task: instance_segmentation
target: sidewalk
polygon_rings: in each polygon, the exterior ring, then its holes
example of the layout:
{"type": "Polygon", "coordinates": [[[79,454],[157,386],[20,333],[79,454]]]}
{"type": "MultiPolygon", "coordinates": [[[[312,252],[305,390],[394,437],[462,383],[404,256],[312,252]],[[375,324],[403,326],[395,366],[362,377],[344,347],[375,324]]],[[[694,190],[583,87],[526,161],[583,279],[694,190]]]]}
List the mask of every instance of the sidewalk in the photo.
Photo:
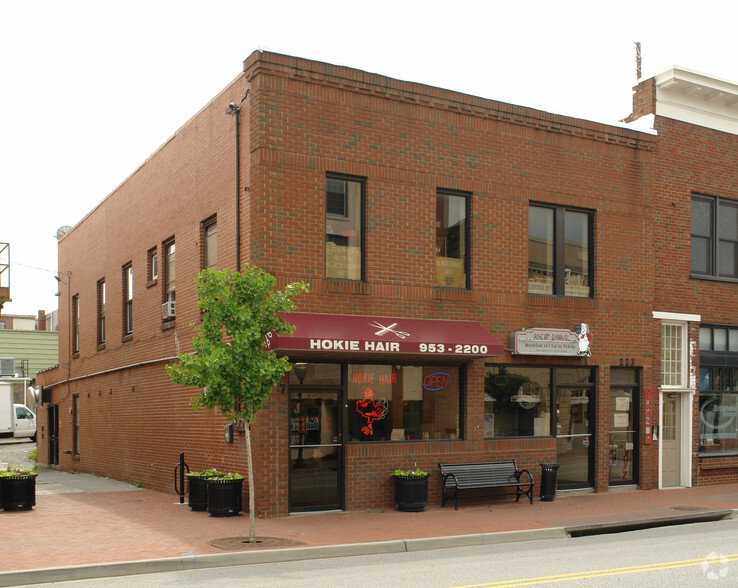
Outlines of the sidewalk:
{"type": "Polygon", "coordinates": [[[536,495],[534,503],[495,501],[461,504],[458,511],[433,504],[423,513],[405,513],[389,509],[369,512],[335,512],[256,520],[256,535],[264,541],[255,548],[243,543],[248,537],[248,514],[232,517],[211,517],[205,512],[192,512],[186,503],[180,505],[178,496],[159,493],[91,475],[41,470],[38,477],[36,506],[31,511],[0,512],[0,586],[128,574],[297,559],[405,551],[570,536],[613,526],[642,527],[728,518],[738,506],[738,484],[653,491],[630,490],[600,494],[558,495],[553,502],[541,502],[536,495]]]}

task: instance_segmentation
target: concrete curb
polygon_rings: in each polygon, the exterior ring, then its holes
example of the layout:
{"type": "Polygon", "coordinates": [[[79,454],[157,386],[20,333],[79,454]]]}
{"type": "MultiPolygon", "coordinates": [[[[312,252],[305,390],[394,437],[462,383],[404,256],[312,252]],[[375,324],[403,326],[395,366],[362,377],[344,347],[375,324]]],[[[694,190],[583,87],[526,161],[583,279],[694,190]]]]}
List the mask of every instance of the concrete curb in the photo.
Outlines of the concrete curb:
{"type": "Polygon", "coordinates": [[[166,572],[314,559],[410,552],[539,540],[558,539],[672,525],[724,520],[734,518],[738,515],[738,509],[711,511],[647,519],[625,521],[579,526],[462,535],[323,546],[298,547],[184,556],[172,558],[165,558],[17,571],[0,573],[0,586],[14,586],[166,572]]]}
{"type": "Polygon", "coordinates": [[[0,573],[0,586],[12,586],[132,575],[267,563],[273,563],[314,559],[410,552],[544,539],[567,538],[564,528],[546,528],[544,529],[426,538],[324,546],[316,546],[232,552],[220,554],[209,554],[124,562],[116,562],[0,573]]]}
{"type": "Polygon", "coordinates": [[[692,523],[721,521],[734,518],[737,511],[733,509],[727,509],[677,515],[596,524],[566,527],[567,535],[573,537],[612,533],[692,523]]]}

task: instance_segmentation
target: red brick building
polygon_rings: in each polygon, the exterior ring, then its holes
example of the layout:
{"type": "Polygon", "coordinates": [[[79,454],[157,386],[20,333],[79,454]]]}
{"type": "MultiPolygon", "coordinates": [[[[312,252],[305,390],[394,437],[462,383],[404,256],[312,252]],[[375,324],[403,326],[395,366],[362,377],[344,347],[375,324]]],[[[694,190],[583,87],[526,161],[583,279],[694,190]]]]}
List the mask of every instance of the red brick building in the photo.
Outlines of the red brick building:
{"type": "Polygon", "coordinates": [[[736,370],[738,363],[738,314],[735,303],[738,284],[738,94],[737,84],[681,68],[674,68],[640,83],[635,91],[633,117],[653,114],[653,126],[658,135],[651,185],[653,220],[651,246],[655,262],[654,316],[662,346],[661,378],[653,383],[659,387],[660,460],[651,464],[661,486],[690,486],[738,481],[738,450],[736,430],[736,370]]]}
{"type": "MultiPolygon", "coordinates": [[[[728,297],[737,276],[695,276],[696,249],[704,245],[690,223],[702,195],[719,207],[735,199],[735,133],[659,112],[659,78],[642,82],[634,98],[634,117],[655,113],[654,132],[595,123],[295,57],[255,51],[244,63],[244,72],[189,121],[120,186],[60,240],[60,365],[41,375],[48,399],[40,413],[39,461],[172,491],[173,468],[181,451],[190,467],[245,471],[242,432],[226,441],[224,420],[213,411],[192,411],[190,399],[197,391],[172,384],[163,367],[189,348],[198,318],[194,280],[203,267],[235,268],[249,261],[276,275],[279,287],[298,279],[310,282],[310,294],[299,297],[295,337],[273,339],[272,348],[289,356],[294,366],[254,424],[258,513],[269,516],[304,510],[387,508],[393,506],[392,470],[416,465],[431,472],[430,502],[441,502],[437,463],[513,459],[540,479],[540,463],[559,463],[558,488],[606,491],[616,486],[653,487],[726,481],[738,462],[725,445],[736,438],[699,431],[702,418],[729,435],[732,395],[713,391],[707,413],[697,400],[698,338],[719,337],[738,322],[728,297]],[[709,439],[725,448],[692,458],[692,448],[709,439]],[[683,441],[665,447],[664,430],[683,441]]],[[[735,86],[724,83],[723,95],[738,96],[735,86]]],[[[730,352],[716,353],[714,361],[730,361],[730,352]]]]}

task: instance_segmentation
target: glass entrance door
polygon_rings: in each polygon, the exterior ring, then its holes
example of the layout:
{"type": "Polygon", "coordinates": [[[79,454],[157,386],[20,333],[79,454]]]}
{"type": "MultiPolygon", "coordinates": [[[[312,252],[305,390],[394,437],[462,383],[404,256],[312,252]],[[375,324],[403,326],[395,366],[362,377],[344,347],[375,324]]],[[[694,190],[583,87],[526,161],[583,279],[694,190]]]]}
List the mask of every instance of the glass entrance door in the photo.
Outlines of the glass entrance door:
{"type": "Polygon", "coordinates": [[[638,435],[639,379],[639,373],[637,369],[612,367],[611,372],[609,446],[609,485],[634,484],[638,482],[638,435]]]}
{"type": "Polygon", "coordinates": [[[593,446],[590,426],[591,420],[591,390],[585,388],[581,389],[565,389],[559,388],[557,392],[557,447],[559,468],[558,473],[558,488],[565,489],[588,487],[592,487],[591,470],[592,452],[593,446]]]}
{"type": "Polygon", "coordinates": [[[290,426],[289,453],[290,463],[290,512],[296,512],[343,509],[343,458],[342,431],[339,407],[339,391],[314,390],[291,393],[289,422],[290,426]]]}

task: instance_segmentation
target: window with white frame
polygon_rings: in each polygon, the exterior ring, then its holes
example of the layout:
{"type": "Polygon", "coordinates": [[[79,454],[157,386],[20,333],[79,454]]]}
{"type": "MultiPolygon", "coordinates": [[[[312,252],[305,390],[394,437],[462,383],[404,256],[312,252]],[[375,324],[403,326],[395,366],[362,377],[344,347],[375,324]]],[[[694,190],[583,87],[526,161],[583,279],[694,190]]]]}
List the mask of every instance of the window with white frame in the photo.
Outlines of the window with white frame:
{"type": "Polygon", "coordinates": [[[663,322],[662,327],[662,387],[682,388],[686,386],[687,378],[686,343],[686,337],[687,333],[686,324],[663,322]]]}

